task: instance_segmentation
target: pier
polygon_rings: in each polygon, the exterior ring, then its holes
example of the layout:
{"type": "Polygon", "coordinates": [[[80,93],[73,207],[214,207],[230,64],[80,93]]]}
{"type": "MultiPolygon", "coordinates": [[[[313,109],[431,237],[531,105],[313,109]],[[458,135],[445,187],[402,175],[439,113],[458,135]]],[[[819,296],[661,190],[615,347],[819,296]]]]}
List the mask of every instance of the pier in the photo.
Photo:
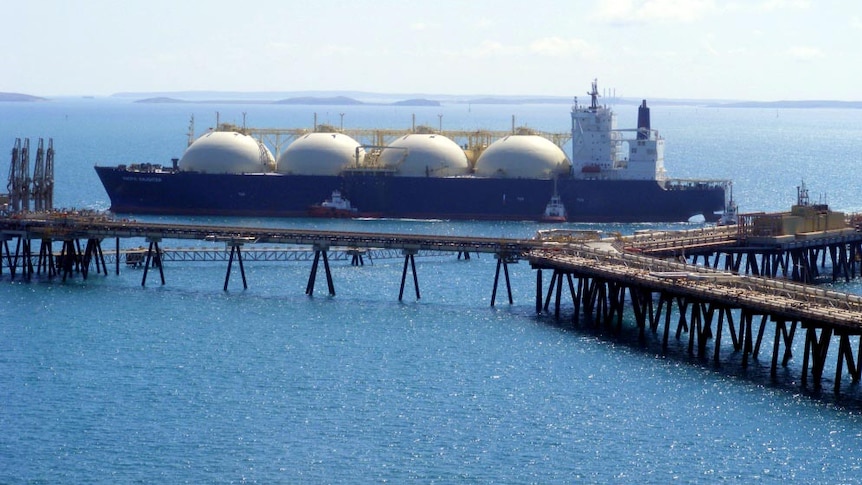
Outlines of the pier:
{"type": "MultiPolygon", "coordinates": [[[[146,223],[112,219],[99,214],[31,213],[0,219],[0,261],[4,262],[13,279],[19,271],[24,278],[45,274],[49,277],[60,274],[64,280],[78,271],[86,279],[91,262],[97,273],[108,273],[103,241],[113,239],[115,243],[115,254],[121,254],[120,239],[143,239],[148,247],[135,250],[136,258],[143,266],[142,286],[146,285],[150,268],[157,268],[162,285],[166,282],[164,270],[165,250],[159,246],[163,240],[191,240],[223,243],[229,251],[224,289],[227,290],[234,259],[239,265],[244,289],[248,286],[243,264],[243,246],[255,244],[264,244],[307,248],[313,256],[306,292],[313,295],[319,266],[322,260],[330,296],[336,294],[329,264],[329,255],[332,250],[349,255],[353,264],[361,266],[368,251],[399,251],[404,259],[399,301],[403,298],[407,274],[410,270],[417,300],[421,296],[414,257],[422,251],[455,253],[469,260],[470,254],[490,253],[498,259],[491,304],[495,303],[500,274],[502,269],[510,303],[513,299],[507,265],[514,262],[530,248],[540,244],[533,240],[329,231],[146,223]],[[62,249],[56,258],[53,252],[54,242],[60,242],[62,249]],[[39,241],[38,254],[33,249],[33,241],[39,241]],[[14,251],[9,243],[16,240],[14,251]]],[[[120,258],[114,258],[116,273],[120,270],[120,258]]]]}
{"type": "Polygon", "coordinates": [[[678,340],[687,335],[689,354],[722,363],[722,345],[729,338],[733,356],[741,357],[743,367],[767,353],[773,376],[793,358],[793,343],[797,333],[803,334],[802,386],[820,389],[830,361],[835,368],[834,391],[839,393],[845,372],[855,384],[862,376],[862,297],[809,285],[816,273],[831,264],[833,279],[855,277],[862,235],[854,229],[828,230],[769,240],[753,233],[748,225],[600,238],[598,233],[586,231],[544,231],[530,239],[491,238],[148,223],[114,219],[98,214],[26,213],[0,219],[0,274],[28,279],[36,275],[67,278],[79,274],[86,279],[91,268],[107,276],[109,260],[119,274],[121,259],[144,266],[141,285],[146,287],[149,270],[157,271],[164,285],[166,261],[227,261],[224,289],[228,288],[234,261],[239,266],[244,288],[248,288],[243,259],[278,261],[312,261],[305,292],[313,296],[317,274],[322,261],[329,295],[335,296],[335,285],[329,265],[332,256],[360,266],[369,255],[404,258],[398,300],[402,300],[410,271],[416,299],[420,298],[416,256],[422,254],[457,254],[459,258],[481,253],[491,254],[497,259],[490,304],[494,307],[502,272],[510,305],[513,301],[508,265],[525,259],[536,273],[535,312],[578,326],[587,325],[620,333],[624,322],[633,322],[643,338],[648,331],[658,336],[666,350],[672,332],[678,340]],[[187,250],[161,248],[164,240],[203,241],[224,244],[224,249],[206,248],[187,250]],[[120,240],[141,239],[147,244],[133,249],[121,249],[120,240]],[[104,241],[114,241],[114,250],[103,251],[104,241]],[[837,353],[829,360],[831,342],[837,342],[837,353]],[[741,264],[737,254],[757,263],[741,264]],[[547,286],[543,280],[544,272],[552,273],[547,286]],[[724,266],[715,263],[724,254],[724,266]],[[54,255],[55,244],[62,248],[54,255]]]}

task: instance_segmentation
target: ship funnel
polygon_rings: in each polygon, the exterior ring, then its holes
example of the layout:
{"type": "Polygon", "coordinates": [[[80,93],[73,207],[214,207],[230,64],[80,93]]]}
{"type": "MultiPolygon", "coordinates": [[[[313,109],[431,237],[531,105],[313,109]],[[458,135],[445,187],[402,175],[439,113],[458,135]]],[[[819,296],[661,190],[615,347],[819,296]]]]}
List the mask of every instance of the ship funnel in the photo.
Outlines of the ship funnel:
{"type": "Polygon", "coordinates": [[[638,110],[638,121],[637,125],[638,129],[637,139],[642,140],[649,139],[650,123],[650,112],[645,100],[643,100],[641,105],[638,110]]]}

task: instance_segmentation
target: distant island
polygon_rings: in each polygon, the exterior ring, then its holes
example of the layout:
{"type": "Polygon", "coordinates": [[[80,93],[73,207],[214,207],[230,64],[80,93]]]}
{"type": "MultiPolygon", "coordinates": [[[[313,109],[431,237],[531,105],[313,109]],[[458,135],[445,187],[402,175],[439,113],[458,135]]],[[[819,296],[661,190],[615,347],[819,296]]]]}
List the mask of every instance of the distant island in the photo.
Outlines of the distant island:
{"type": "Polygon", "coordinates": [[[431,106],[429,107],[441,106],[441,102],[437,101],[425,99],[408,99],[410,100],[399,101],[390,104],[396,106],[431,106]]]}
{"type": "Polygon", "coordinates": [[[168,97],[151,97],[153,98],[148,98],[135,101],[137,103],[150,103],[154,104],[169,103],[184,103],[185,101],[179,99],[168,97]]]}
{"type": "MultiPolygon", "coordinates": [[[[173,92],[119,92],[110,96],[118,98],[138,98],[133,102],[146,103],[271,104],[302,106],[397,106],[436,107],[444,105],[572,105],[573,96],[524,95],[469,95],[402,93],[379,93],[359,91],[287,91],[247,92],[225,91],[177,91],[173,92]]],[[[709,108],[819,109],[862,109],[862,101],[845,101],[813,100],[751,101],[735,99],[695,99],[647,98],[651,106],[693,106],[709,108]]],[[[640,105],[642,97],[602,97],[601,103],[613,105],[640,105]]],[[[589,102],[588,97],[579,97],[580,103],[589,102]]]]}
{"type": "Polygon", "coordinates": [[[44,98],[30,95],[17,93],[10,93],[0,92],[0,102],[27,102],[48,101],[44,98]]]}
{"type": "Polygon", "coordinates": [[[345,96],[325,97],[304,96],[300,97],[297,97],[279,100],[273,104],[301,105],[338,105],[345,106],[366,104],[358,100],[345,96]]]}
{"type": "Polygon", "coordinates": [[[259,104],[296,105],[321,106],[347,106],[368,105],[372,106],[376,105],[397,106],[441,106],[440,101],[425,99],[414,99],[402,100],[389,103],[377,102],[366,102],[345,96],[320,97],[312,96],[307,96],[288,98],[275,101],[255,100],[187,100],[165,96],[157,96],[136,100],[135,103],[153,104],[174,103],[225,103],[236,104],[240,103],[259,104]]]}

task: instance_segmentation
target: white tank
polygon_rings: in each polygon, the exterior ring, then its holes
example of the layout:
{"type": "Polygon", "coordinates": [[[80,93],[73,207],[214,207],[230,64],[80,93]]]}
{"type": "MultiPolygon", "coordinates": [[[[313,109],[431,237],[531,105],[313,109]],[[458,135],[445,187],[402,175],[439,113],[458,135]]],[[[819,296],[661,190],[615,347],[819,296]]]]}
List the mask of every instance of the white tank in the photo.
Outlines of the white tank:
{"type": "Polygon", "coordinates": [[[410,134],[401,137],[388,145],[382,152],[379,159],[380,164],[388,168],[396,169],[399,176],[426,177],[424,176],[441,177],[463,175],[467,174],[469,170],[469,164],[464,150],[453,141],[445,136],[434,134],[410,134]]]}
{"type": "Polygon", "coordinates": [[[193,142],[186,150],[178,163],[178,168],[183,171],[190,171],[208,173],[258,173],[271,172],[274,168],[274,158],[269,150],[255,139],[250,136],[235,132],[215,131],[203,135],[193,142]]]}
{"type": "Polygon", "coordinates": [[[551,179],[558,174],[568,173],[571,165],[562,149],[546,138],[536,135],[511,135],[494,142],[481,154],[476,163],[475,172],[476,176],[491,177],[551,179]]]}
{"type": "Polygon", "coordinates": [[[290,144],[278,158],[277,172],[285,174],[318,175],[338,175],[347,165],[356,165],[357,148],[360,162],[364,159],[365,151],[357,141],[346,135],[339,133],[324,133],[310,133],[299,138],[290,144]]]}

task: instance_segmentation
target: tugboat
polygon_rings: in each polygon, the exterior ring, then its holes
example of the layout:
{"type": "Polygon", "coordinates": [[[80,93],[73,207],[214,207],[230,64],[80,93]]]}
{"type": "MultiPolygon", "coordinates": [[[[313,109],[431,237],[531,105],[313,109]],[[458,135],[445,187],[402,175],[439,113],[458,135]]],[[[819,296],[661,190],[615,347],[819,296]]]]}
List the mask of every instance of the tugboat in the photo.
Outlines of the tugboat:
{"type": "Polygon", "coordinates": [[[565,208],[559,196],[554,194],[546,206],[544,213],[541,218],[541,222],[550,222],[561,223],[567,221],[567,216],[565,208]]]}
{"type": "Polygon", "coordinates": [[[725,209],[723,213],[717,222],[717,226],[723,226],[736,225],[738,222],[738,207],[736,203],[733,198],[732,185],[728,184],[730,185],[730,198],[726,204],[725,209]]]}
{"type": "Polygon", "coordinates": [[[348,199],[344,198],[339,190],[334,190],[330,198],[319,204],[312,205],[308,210],[308,215],[314,217],[339,218],[349,218],[360,217],[357,208],[353,207],[348,199]]]}
{"type": "Polygon", "coordinates": [[[554,192],[551,198],[545,208],[545,210],[540,220],[542,222],[549,222],[560,223],[567,222],[567,213],[561,198],[558,194],[556,184],[556,178],[554,181],[554,192]]]}

